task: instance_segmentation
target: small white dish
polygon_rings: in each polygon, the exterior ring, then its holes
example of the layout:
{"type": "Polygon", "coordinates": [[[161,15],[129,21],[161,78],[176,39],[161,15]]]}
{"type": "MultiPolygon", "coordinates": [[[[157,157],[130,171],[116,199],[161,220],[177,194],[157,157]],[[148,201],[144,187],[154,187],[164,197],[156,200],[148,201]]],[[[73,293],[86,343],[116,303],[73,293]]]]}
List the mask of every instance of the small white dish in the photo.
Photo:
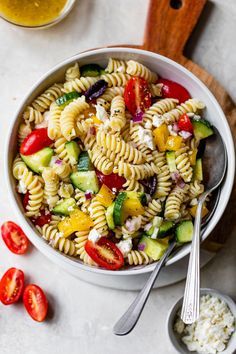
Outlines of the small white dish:
{"type": "MultiPolygon", "coordinates": [[[[170,341],[173,346],[178,353],[185,354],[199,354],[195,351],[189,351],[185,344],[181,340],[175,332],[173,328],[177,313],[181,307],[183,300],[182,296],[174,305],[170,310],[167,319],[167,330],[170,341]]],[[[217,290],[206,288],[202,288],[200,291],[201,296],[209,294],[213,296],[217,297],[226,303],[236,320],[236,303],[228,296],[224,294],[217,290]]],[[[236,331],[234,331],[228,343],[227,348],[223,351],[218,354],[232,354],[236,353],[236,331]]]]}

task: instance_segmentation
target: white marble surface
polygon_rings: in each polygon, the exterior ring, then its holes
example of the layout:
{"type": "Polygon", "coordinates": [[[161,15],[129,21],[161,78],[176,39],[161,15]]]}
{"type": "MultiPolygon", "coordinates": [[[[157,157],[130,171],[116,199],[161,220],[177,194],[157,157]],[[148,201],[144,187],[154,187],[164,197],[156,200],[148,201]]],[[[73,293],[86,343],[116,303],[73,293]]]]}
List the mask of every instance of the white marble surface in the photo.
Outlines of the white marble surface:
{"type": "MultiPolygon", "coordinates": [[[[170,354],[175,353],[168,340],[165,326],[168,310],[183,293],[184,283],[153,291],[143,314],[135,330],[127,337],[115,337],[111,330],[114,323],[134,298],[135,293],[118,291],[96,287],[80,281],[65,273],[34,249],[24,257],[11,254],[0,239],[0,276],[8,267],[15,266],[25,270],[27,281],[39,283],[47,292],[51,308],[49,319],[45,323],[39,324],[32,321],[25,312],[21,305],[6,307],[0,305],[0,354],[48,354],[55,353],[88,354],[101,353],[118,354],[123,353],[170,354]]],[[[4,141],[12,115],[29,88],[45,71],[63,59],[83,50],[108,44],[127,43],[141,43],[148,1],[140,0],[79,0],[74,10],[66,20],[55,27],[42,31],[28,31],[11,26],[0,20],[0,83],[1,130],[0,149],[1,167],[3,170],[3,157],[4,141]]],[[[235,0],[222,1],[214,0],[207,9],[192,42],[187,51],[193,59],[216,76],[235,98],[236,80],[236,60],[235,29],[236,11],[235,0]]],[[[202,271],[202,286],[217,288],[236,297],[235,273],[236,267],[236,245],[233,231],[224,249],[202,271]]],[[[1,198],[0,223],[15,218],[7,196],[3,174],[0,175],[0,192],[1,198]]]]}

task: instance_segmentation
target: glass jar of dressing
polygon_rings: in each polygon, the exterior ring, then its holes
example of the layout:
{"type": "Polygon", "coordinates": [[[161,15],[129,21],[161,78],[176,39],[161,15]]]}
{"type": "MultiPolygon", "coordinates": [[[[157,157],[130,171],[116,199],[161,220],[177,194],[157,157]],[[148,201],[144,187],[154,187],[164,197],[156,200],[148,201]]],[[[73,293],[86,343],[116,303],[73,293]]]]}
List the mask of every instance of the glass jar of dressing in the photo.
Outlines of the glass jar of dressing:
{"type": "Polygon", "coordinates": [[[65,17],[70,11],[76,0],[0,0],[0,17],[14,24],[22,27],[33,28],[42,28],[54,25],[65,17]]]}

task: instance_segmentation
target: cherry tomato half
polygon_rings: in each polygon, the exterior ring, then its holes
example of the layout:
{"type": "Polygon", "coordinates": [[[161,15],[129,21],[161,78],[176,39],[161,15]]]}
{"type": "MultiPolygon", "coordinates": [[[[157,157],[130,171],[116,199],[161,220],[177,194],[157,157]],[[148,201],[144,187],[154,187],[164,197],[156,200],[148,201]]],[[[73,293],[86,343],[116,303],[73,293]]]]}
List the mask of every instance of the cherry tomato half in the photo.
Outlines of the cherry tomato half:
{"type": "Polygon", "coordinates": [[[121,268],[124,264],[124,259],[122,254],[118,247],[112,242],[105,237],[103,237],[99,239],[97,243],[95,243],[90,240],[87,241],[85,245],[85,249],[89,256],[100,266],[110,270],[116,270],[121,268]]]}
{"type": "Polygon", "coordinates": [[[134,117],[140,113],[141,112],[145,112],[146,109],[150,107],[151,103],[151,95],[148,84],[146,80],[140,77],[133,77],[127,82],[124,93],[124,98],[126,106],[130,112],[134,117]]]}
{"type": "Polygon", "coordinates": [[[180,104],[191,98],[190,94],[189,93],[183,86],[176,82],[166,79],[159,78],[158,83],[162,83],[163,84],[162,91],[162,97],[165,98],[173,98],[178,99],[180,104]]]}
{"type": "Polygon", "coordinates": [[[41,129],[36,129],[31,132],[23,141],[20,148],[20,153],[24,155],[30,155],[37,152],[42,149],[51,145],[53,141],[49,138],[47,132],[47,128],[39,128],[41,129]]]}
{"type": "Polygon", "coordinates": [[[27,250],[29,243],[28,239],[24,232],[23,231],[18,225],[11,221],[9,221],[4,223],[1,227],[1,232],[3,240],[10,251],[16,254],[24,254],[27,250]]]}
{"type": "Polygon", "coordinates": [[[50,212],[45,213],[47,212],[45,210],[41,210],[40,213],[41,215],[35,218],[31,218],[32,221],[35,226],[43,227],[45,224],[49,224],[51,220],[52,216],[50,212]]]}
{"type": "Polygon", "coordinates": [[[35,321],[40,322],[44,321],[45,318],[47,314],[48,308],[48,302],[45,294],[42,289],[38,286],[34,284],[29,284],[31,285],[27,285],[24,291],[23,295],[23,299],[24,305],[26,309],[29,314],[35,321]]]}
{"type": "Polygon", "coordinates": [[[183,130],[188,132],[193,133],[193,127],[190,119],[188,115],[186,113],[182,115],[181,115],[177,123],[179,130],[183,130]]]}
{"type": "Polygon", "coordinates": [[[123,188],[123,185],[126,181],[126,179],[117,175],[117,174],[112,173],[108,175],[104,175],[104,174],[97,170],[96,169],[96,174],[100,183],[105,185],[112,190],[114,188],[118,191],[123,188]]]}
{"type": "Polygon", "coordinates": [[[1,302],[5,305],[9,305],[14,303],[18,301],[23,291],[24,283],[24,274],[21,270],[14,268],[9,268],[5,273],[2,278],[0,282],[0,298],[1,302]]]}

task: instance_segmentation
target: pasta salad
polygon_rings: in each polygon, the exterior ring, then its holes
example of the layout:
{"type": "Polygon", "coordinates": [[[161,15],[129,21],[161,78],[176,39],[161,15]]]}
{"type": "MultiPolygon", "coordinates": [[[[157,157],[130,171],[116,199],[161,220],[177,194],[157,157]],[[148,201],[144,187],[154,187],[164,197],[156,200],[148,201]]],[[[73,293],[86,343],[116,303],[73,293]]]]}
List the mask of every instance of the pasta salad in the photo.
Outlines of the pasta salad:
{"type": "MultiPolygon", "coordinates": [[[[21,195],[26,217],[29,217],[43,238],[53,247],[69,256],[75,257],[86,264],[112,270],[120,269],[126,266],[145,265],[160,259],[166,250],[171,237],[175,237],[180,244],[191,241],[193,230],[193,224],[199,196],[204,192],[202,160],[205,139],[213,133],[213,129],[209,122],[202,118],[205,107],[204,103],[196,98],[192,98],[187,90],[180,84],[160,77],[142,64],[136,61],[110,58],[105,69],[96,64],[89,64],[80,66],[77,62],[66,70],[64,83],[55,83],[38,97],[25,109],[18,131],[18,153],[13,162],[13,174],[17,181],[17,190],[21,195]]],[[[204,205],[203,216],[207,215],[209,209],[204,205]]]]}

